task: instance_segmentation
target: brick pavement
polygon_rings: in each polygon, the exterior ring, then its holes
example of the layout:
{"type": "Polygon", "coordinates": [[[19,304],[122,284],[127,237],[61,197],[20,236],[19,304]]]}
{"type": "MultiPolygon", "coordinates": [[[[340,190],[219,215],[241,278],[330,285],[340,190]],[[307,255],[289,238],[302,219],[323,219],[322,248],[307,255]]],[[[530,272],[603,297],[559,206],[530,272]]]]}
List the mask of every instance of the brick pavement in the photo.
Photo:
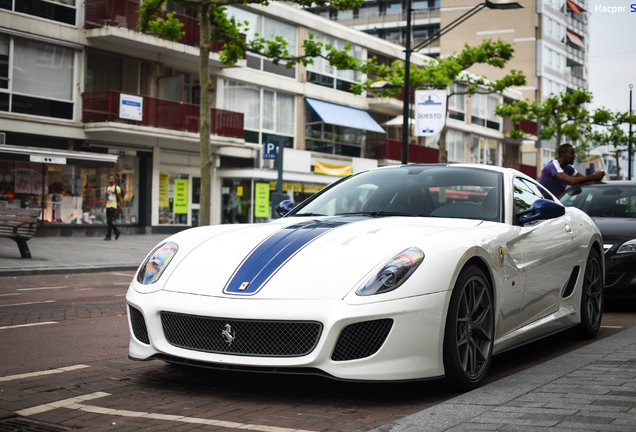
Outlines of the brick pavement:
{"type": "MultiPolygon", "coordinates": [[[[7,379],[0,376],[0,420],[23,410],[76,397],[105,393],[110,395],[32,415],[26,418],[87,431],[171,430],[224,431],[248,429],[272,432],[290,432],[298,429],[325,432],[372,431],[376,432],[463,431],[491,430],[506,431],[636,431],[636,328],[631,328],[554,359],[469,392],[422,410],[422,404],[410,387],[407,396],[400,394],[399,387],[361,386],[331,382],[325,386],[321,380],[305,379],[255,378],[208,371],[189,371],[156,362],[132,362],[126,359],[90,363],[86,367],[42,375],[7,379]],[[367,398],[367,392],[384,392],[374,399],[367,398]],[[391,409],[395,399],[403,402],[399,410],[391,409]],[[412,398],[413,403],[403,403],[405,397],[412,398]],[[322,387],[321,392],[315,392],[315,386],[322,387]]],[[[89,238],[34,238],[29,242],[34,260],[22,260],[13,242],[0,242],[0,276],[101,271],[108,269],[135,269],[145,254],[165,236],[122,236],[119,241],[106,242],[89,238]]],[[[124,305],[97,299],[90,304],[80,305],[81,315],[120,313],[124,305]]],[[[21,315],[17,311],[1,319],[13,322],[42,319],[33,310],[21,315]]],[[[444,393],[444,389],[434,387],[428,391],[444,393]]],[[[76,309],[79,305],[70,303],[63,306],[76,309]]]]}

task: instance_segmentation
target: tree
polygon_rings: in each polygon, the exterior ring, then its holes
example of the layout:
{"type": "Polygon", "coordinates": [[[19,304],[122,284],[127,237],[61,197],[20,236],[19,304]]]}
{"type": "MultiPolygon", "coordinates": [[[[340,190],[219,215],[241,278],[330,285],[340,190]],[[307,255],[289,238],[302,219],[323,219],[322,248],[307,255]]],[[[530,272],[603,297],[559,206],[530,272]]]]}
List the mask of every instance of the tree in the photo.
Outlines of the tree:
{"type": "Polygon", "coordinates": [[[603,108],[598,108],[592,116],[592,123],[597,126],[589,131],[586,142],[587,148],[603,146],[613,146],[612,153],[616,162],[616,173],[617,179],[620,179],[620,159],[629,144],[629,136],[624,129],[624,125],[636,125],[636,116],[627,112],[613,112],[603,108]]]}
{"type": "MultiPolygon", "coordinates": [[[[589,112],[584,108],[584,104],[592,102],[593,98],[592,93],[581,88],[571,93],[552,94],[546,99],[542,101],[532,101],[526,100],[516,101],[511,104],[501,104],[496,108],[497,115],[509,117],[515,126],[511,132],[511,138],[515,139],[522,138],[525,134],[519,127],[520,122],[526,120],[538,121],[540,125],[538,133],[539,138],[545,140],[556,139],[556,149],[561,145],[564,138],[569,138],[579,151],[579,141],[589,129],[592,119],[589,112]]],[[[586,151],[578,152],[584,155],[586,151]]]]}
{"type": "MultiPolygon", "coordinates": [[[[274,36],[270,38],[258,37],[252,40],[247,40],[241,35],[248,30],[248,24],[239,22],[226,14],[225,6],[253,4],[268,5],[268,0],[170,0],[174,3],[197,13],[200,27],[199,77],[201,90],[200,115],[199,125],[200,143],[201,196],[199,221],[200,225],[210,225],[210,204],[211,192],[210,175],[212,164],[210,145],[210,121],[211,95],[214,91],[209,72],[209,58],[213,39],[222,42],[221,61],[228,65],[234,64],[243,57],[244,52],[248,51],[260,54],[271,59],[276,64],[284,60],[289,68],[298,63],[308,64],[316,57],[322,57],[339,69],[352,69],[357,66],[364,67],[363,62],[359,62],[345,52],[341,52],[331,45],[325,45],[312,35],[302,44],[303,52],[299,55],[290,54],[287,49],[288,43],[283,38],[274,36]]],[[[160,16],[163,6],[168,0],[142,0],[139,8],[140,18],[138,26],[140,31],[154,33],[167,40],[178,41],[184,34],[181,30],[183,25],[171,12],[164,17],[160,16]]],[[[354,9],[365,0],[333,0],[329,1],[317,0],[293,0],[294,3],[304,6],[315,5],[323,6],[328,5],[343,10],[354,9]]],[[[349,50],[350,44],[344,48],[349,50]]]]}
{"type": "MultiPolygon", "coordinates": [[[[431,59],[421,65],[411,64],[411,86],[414,90],[419,87],[434,88],[447,88],[452,89],[453,83],[458,83],[461,90],[448,92],[447,101],[452,95],[464,94],[470,95],[500,93],[511,86],[522,86],[526,84],[526,78],[520,71],[512,70],[501,79],[496,81],[491,81],[486,78],[469,73],[467,69],[476,64],[484,64],[501,69],[513,58],[514,50],[511,44],[500,41],[484,40],[479,46],[466,45],[461,52],[443,58],[431,59]]],[[[372,89],[373,81],[385,81],[392,85],[380,91],[383,96],[397,96],[401,90],[399,88],[404,86],[405,74],[404,62],[396,60],[391,66],[372,64],[366,64],[366,72],[375,78],[366,81],[353,90],[372,89]]],[[[440,162],[446,162],[446,126],[440,134],[439,146],[440,154],[440,162]]]]}

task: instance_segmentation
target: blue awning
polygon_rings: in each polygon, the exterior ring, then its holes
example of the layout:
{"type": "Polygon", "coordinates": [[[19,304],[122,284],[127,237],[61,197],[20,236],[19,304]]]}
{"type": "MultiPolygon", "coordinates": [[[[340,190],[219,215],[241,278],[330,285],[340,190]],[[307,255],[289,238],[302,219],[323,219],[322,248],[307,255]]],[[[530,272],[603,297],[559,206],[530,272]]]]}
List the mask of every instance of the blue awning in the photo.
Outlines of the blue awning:
{"type": "Polygon", "coordinates": [[[385,130],[371,117],[369,113],[363,110],[326,102],[309,98],[305,99],[318,115],[325,123],[335,125],[360,129],[381,133],[385,133],[385,130]]]}

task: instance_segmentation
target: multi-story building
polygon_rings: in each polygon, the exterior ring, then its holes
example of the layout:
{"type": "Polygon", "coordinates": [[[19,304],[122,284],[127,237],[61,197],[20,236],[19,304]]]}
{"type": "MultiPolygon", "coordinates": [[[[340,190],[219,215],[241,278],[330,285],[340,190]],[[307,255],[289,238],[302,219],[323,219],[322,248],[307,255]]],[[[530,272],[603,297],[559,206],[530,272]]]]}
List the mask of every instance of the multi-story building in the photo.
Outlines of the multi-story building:
{"type": "MultiPolygon", "coordinates": [[[[186,36],[176,43],[137,31],[138,0],[7,0],[0,5],[0,205],[43,207],[41,235],[104,234],[103,198],[110,174],[116,175],[123,190],[124,212],[119,221],[128,231],[170,233],[198,224],[200,181],[199,135],[198,22],[185,11],[170,7],[185,24],[186,36]]],[[[211,210],[212,224],[266,221],[271,218],[271,196],[278,179],[278,164],[270,159],[269,143],[285,146],[282,164],[283,193],[298,202],[347,173],[381,165],[399,163],[401,156],[397,117],[403,112],[400,100],[353,94],[350,87],[360,76],[356,71],[338,71],[318,59],[313,65],[288,68],[252,53],[230,68],[221,63],[217,45],[210,57],[210,69],[214,87],[210,143],[213,156],[211,210]]],[[[337,46],[351,41],[353,54],[363,59],[373,55],[388,61],[404,57],[402,47],[279,2],[266,7],[232,7],[230,13],[250,23],[251,33],[282,35],[290,44],[289,50],[297,52],[301,42],[310,32],[337,46]]],[[[463,97],[450,98],[453,119],[449,124],[449,160],[502,164],[504,157],[503,119],[494,118],[475,123],[463,97]],[[473,136],[483,137],[473,155],[465,150],[473,136]]],[[[421,140],[410,144],[409,162],[437,162],[439,152],[421,140]]],[[[424,55],[414,55],[413,62],[424,62],[424,55]]]]}
{"type": "MultiPolygon", "coordinates": [[[[586,0],[517,0],[523,8],[508,10],[490,10],[486,7],[478,13],[454,27],[436,41],[420,51],[430,56],[448,55],[462,50],[465,44],[478,45],[485,39],[499,39],[514,44],[515,56],[505,69],[500,70],[485,66],[474,66],[471,71],[495,80],[511,70],[520,70],[526,75],[528,83],[526,87],[516,89],[522,92],[524,98],[532,100],[542,100],[550,95],[588,87],[587,72],[589,40],[587,6],[586,0]]],[[[372,35],[398,43],[404,43],[406,34],[406,9],[412,3],[412,39],[414,47],[435,33],[447,29],[462,15],[481,3],[477,1],[472,4],[463,0],[369,0],[356,10],[343,12],[327,8],[309,8],[312,12],[372,35]]],[[[543,142],[536,146],[536,138],[522,142],[518,152],[509,152],[506,162],[529,173],[539,173],[543,165],[554,156],[554,142],[543,142]]],[[[523,127],[531,134],[536,132],[536,124],[527,123],[523,127]]]]}

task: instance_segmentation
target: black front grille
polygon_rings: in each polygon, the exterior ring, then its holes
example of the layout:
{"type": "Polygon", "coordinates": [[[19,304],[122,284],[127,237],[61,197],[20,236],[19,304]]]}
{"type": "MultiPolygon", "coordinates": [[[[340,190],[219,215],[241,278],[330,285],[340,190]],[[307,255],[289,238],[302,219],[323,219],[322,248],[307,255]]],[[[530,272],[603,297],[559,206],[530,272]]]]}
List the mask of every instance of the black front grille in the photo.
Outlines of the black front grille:
{"type": "Polygon", "coordinates": [[[346,327],[342,330],[331,358],[334,361],[344,361],[363,358],[370,356],[378,351],[386,339],[392,327],[393,319],[382,319],[380,320],[369,321],[352,324],[346,327]]]}
{"type": "Polygon", "coordinates": [[[253,356],[286,357],[302,356],[311,352],[317,344],[322,331],[322,324],[318,322],[306,321],[277,321],[241,320],[187,315],[168,312],[161,312],[161,319],[163,330],[167,341],[173,345],[181,348],[214,353],[253,356]]]}
{"type": "Polygon", "coordinates": [[[129,314],[134,337],[141,342],[146,344],[150,344],[147,327],[144,318],[143,314],[137,309],[129,305],[129,314]]]}

